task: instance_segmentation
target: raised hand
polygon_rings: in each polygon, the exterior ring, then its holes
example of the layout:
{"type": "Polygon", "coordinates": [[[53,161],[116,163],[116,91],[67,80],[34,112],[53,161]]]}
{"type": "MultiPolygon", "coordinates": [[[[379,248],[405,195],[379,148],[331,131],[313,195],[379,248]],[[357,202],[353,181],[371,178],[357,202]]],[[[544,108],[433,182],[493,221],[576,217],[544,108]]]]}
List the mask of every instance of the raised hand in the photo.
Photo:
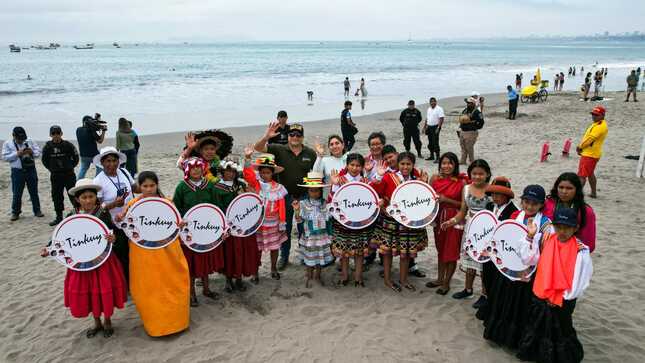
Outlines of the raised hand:
{"type": "Polygon", "coordinates": [[[193,150],[195,147],[197,143],[197,141],[193,132],[189,132],[185,135],[185,139],[186,143],[188,149],[193,150]]]}
{"type": "Polygon", "coordinates": [[[323,156],[325,152],[325,148],[324,147],[320,142],[320,138],[318,137],[316,137],[315,143],[314,145],[314,149],[318,156],[323,156]]]}
{"type": "Polygon", "coordinates": [[[253,146],[249,144],[244,149],[244,155],[245,159],[250,160],[254,152],[253,146]]]}
{"type": "Polygon", "coordinates": [[[278,130],[280,126],[278,122],[275,122],[271,121],[265,133],[265,137],[268,138],[272,138],[279,135],[280,134],[278,131],[278,130]]]}
{"type": "Polygon", "coordinates": [[[382,177],[383,176],[387,173],[388,169],[388,167],[385,161],[380,161],[377,166],[377,168],[376,170],[378,175],[382,177]]]}
{"type": "Polygon", "coordinates": [[[330,180],[331,184],[336,185],[338,185],[340,181],[339,173],[336,169],[332,169],[330,175],[330,180]]]}
{"type": "Polygon", "coordinates": [[[377,162],[378,161],[370,161],[372,162],[366,161],[364,168],[367,173],[371,173],[371,172],[375,166],[377,162]]]}

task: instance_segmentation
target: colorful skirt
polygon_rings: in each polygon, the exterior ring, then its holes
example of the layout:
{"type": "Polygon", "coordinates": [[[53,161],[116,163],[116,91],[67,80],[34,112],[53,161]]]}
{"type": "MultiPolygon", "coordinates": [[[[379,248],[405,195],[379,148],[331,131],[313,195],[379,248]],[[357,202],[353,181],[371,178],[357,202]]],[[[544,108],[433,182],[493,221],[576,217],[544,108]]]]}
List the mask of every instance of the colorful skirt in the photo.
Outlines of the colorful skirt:
{"type": "Polygon", "coordinates": [[[425,249],[428,243],[428,236],[425,228],[415,229],[409,228],[402,225],[392,218],[388,216],[382,216],[380,223],[376,227],[373,239],[374,243],[379,246],[379,253],[384,255],[399,256],[411,258],[415,258],[419,252],[425,249]]]}
{"type": "Polygon", "coordinates": [[[64,286],[64,305],[69,308],[73,317],[78,318],[82,318],[86,317],[91,313],[95,318],[99,318],[102,313],[105,318],[111,318],[115,307],[122,309],[127,299],[127,286],[120,261],[114,254],[111,254],[104,263],[97,268],[90,271],[76,271],[68,269],[65,277],[64,286]]]}
{"type": "Polygon", "coordinates": [[[368,256],[369,254],[369,243],[374,229],[370,227],[358,230],[354,230],[346,228],[335,220],[332,220],[332,241],[331,250],[334,256],[341,258],[343,257],[368,256]]]}
{"type": "Polygon", "coordinates": [[[239,237],[231,236],[224,241],[223,246],[225,263],[222,271],[227,278],[239,279],[239,278],[257,275],[261,260],[261,253],[258,249],[257,241],[255,234],[247,237],[239,237]]]}
{"type": "Polygon", "coordinates": [[[327,232],[315,235],[311,235],[308,237],[303,236],[299,241],[299,247],[298,251],[300,260],[308,267],[325,266],[333,262],[334,258],[331,251],[331,239],[327,232]]]}
{"type": "Polygon", "coordinates": [[[458,214],[458,210],[454,208],[445,208],[440,211],[438,220],[436,221],[436,225],[433,229],[435,241],[435,245],[438,255],[438,261],[445,263],[458,261],[460,257],[461,242],[463,233],[463,229],[449,228],[445,230],[441,230],[440,225],[451,218],[458,214]]]}
{"type": "Polygon", "coordinates": [[[582,361],[584,357],[584,351],[573,326],[572,315],[575,309],[576,300],[565,300],[562,307],[549,306],[546,301],[533,296],[528,309],[528,323],[524,330],[519,345],[517,357],[522,360],[541,362],[566,363],[577,363],[582,361]]]}
{"type": "Polygon", "coordinates": [[[270,251],[279,250],[281,246],[288,238],[286,230],[280,230],[280,224],[278,220],[266,220],[266,218],[264,223],[256,233],[257,242],[257,246],[259,250],[265,252],[270,251]]]}
{"type": "Polygon", "coordinates": [[[189,268],[191,278],[197,278],[195,277],[203,278],[208,276],[209,274],[220,271],[224,268],[224,249],[221,245],[211,251],[202,253],[191,250],[182,243],[181,246],[189,268]]]}

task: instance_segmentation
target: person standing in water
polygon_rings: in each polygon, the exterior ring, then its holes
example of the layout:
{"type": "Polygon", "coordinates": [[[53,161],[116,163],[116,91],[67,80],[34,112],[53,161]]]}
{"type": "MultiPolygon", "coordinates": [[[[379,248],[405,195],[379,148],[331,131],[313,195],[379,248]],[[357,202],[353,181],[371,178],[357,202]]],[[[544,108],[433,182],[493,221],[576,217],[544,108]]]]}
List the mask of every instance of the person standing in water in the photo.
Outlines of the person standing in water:
{"type": "Polygon", "coordinates": [[[346,77],[343,84],[344,84],[344,97],[347,98],[350,96],[350,89],[351,85],[348,77],[346,77]]]}

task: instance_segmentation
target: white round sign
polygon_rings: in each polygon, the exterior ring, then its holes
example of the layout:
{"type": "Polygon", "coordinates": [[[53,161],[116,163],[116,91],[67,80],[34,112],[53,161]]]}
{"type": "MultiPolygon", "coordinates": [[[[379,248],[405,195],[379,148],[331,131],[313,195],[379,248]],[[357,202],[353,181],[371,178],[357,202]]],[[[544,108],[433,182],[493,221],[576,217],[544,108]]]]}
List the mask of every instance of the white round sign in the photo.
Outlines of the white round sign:
{"type": "Polygon", "coordinates": [[[358,182],[352,182],[343,185],[337,190],[333,196],[331,203],[328,204],[328,211],[334,218],[338,222],[348,229],[362,229],[371,225],[378,217],[380,209],[378,204],[379,198],[375,190],[370,186],[364,183],[358,182]]]}
{"type": "Polygon", "coordinates": [[[252,235],[260,228],[264,221],[264,204],[261,198],[257,194],[251,193],[243,193],[239,195],[230,203],[226,213],[226,218],[231,230],[231,235],[238,237],[246,237],[252,235]]]}
{"type": "Polygon", "coordinates": [[[227,226],[225,216],[221,209],[214,205],[206,203],[202,203],[195,206],[186,212],[183,219],[186,224],[180,231],[180,236],[184,244],[193,251],[201,253],[211,251],[220,245],[223,241],[227,226]]]}
{"type": "Polygon", "coordinates": [[[181,220],[179,212],[171,202],[163,198],[150,197],[138,201],[131,206],[123,221],[120,222],[119,227],[124,230],[129,239],[138,246],[149,249],[157,249],[165,247],[174,241],[177,237],[179,233],[179,224],[181,220]]]}
{"type": "Polygon", "coordinates": [[[438,212],[439,204],[436,200],[438,195],[429,184],[416,180],[412,180],[401,184],[395,189],[390,200],[390,204],[387,209],[388,214],[399,223],[409,228],[421,229],[427,226],[434,220],[438,212]]]}
{"type": "Polygon", "coordinates": [[[468,255],[476,262],[483,263],[490,260],[488,249],[495,229],[498,223],[496,216],[491,212],[487,210],[483,210],[478,212],[470,219],[465,232],[464,248],[468,255]]]}
{"type": "Polygon", "coordinates": [[[534,272],[536,267],[524,264],[521,259],[519,252],[521,246],[525,240],[528,232],[525,226],[513,220],[507,220],[500,223],[495,229],[491,243],[490,250],[491,259],[501,273],[511,280],[527,280],[534,272]]]}
{"type": "Polygon", "coordinates": [[[54,230],[50,244],[46,247],[50,256],[63,265],[70,269],[78,271],[87,271],[92,270],[98,267],[108,258],[113,244],[107,242],[107,235],[111,233],[107,226],[99,219],[91,215],[83,214],[77,214],[64,219],[54,230]]]}

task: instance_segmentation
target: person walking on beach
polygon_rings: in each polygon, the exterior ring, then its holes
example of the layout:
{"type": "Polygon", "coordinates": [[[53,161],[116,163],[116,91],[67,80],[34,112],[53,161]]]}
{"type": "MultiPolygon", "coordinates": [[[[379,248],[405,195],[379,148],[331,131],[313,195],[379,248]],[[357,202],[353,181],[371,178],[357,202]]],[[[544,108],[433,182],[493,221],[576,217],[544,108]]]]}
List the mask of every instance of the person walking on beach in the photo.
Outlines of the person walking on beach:
{"type": "Polygon", "coordinates": [[[277,130],[278,135],[269,139],[268,144],[277,144],[286,145],[288,142],[288,137],[289,127],[287,123],[288,119],[288,115],[286,111],[282,110],[277,113],[277,122],[279,126],[277,130]]]}
{"type": "Polygon", "coordinates": [[[595,106],[591,112],[593,123],[587,129],[580,143],[575,149],[580,157],[578,172],[583,189],[588,178],[591,189],[590,198],[597,198],[597,180],[595,174],[595,168],[602,155],[603,144],[608,132],[607,123],[605,119],[606,109],[602,106],[595,106]]]}
{"type": "Polygon", "coordinates": [[[21,213],[22,199],[23,192],[26,184],[31,199],[33,212],[36,217],[44,217],[41,211],[37,187],[38,181],[35,163],[35,158],[40,157],[41,152],[38,144],[28,138],[25,130],[21,125],[13,128],[12,134],[13,138],[4,142],[2,149],[2,159],[10,164],[12,193],[11,221],[17,221],[21,213]]]}
{"type": "Polygon", "coordinates": [[[466,100],[467,105],[459,118],[460,130],[458,133],[460,141],[461,155],[460,164],[465,165],[468,158],[472,163],[475,159],[474,148],[478,135],[478,130],[482,128],[484,124],[484,120],[482,115],[476,105],[477,100],[471,97],[466,100]]]}
{"type": "Polygon", "coordinates": [[[559,85],[559,74],[556,73],[554,77],[554,86],[553,90],[554,92],[558,91],[559,85]]]}
{"type": "MultiPolygon", "coordinates": [[[[48,225],[55,226],[60,223],[63,219],[65,192],[69,193],[69,191],[76,186],[76,176],[73,170],[79,162],[79,155],[75,146],[70,142],[62,138],[63,133],[60,126],[55,125],[50,127],[50,134],[51,140],[46,143],[42,151],[42,161],[44,166],[50,171],[51,195],[56,215],[55,219],[48,225]]],[[[73,206],[73,197],[68,194],[68,195],[73,206]]]]}
{"type": "Polygon", "coordinates": [[[298,186],[311,170],[317,158],[316,152],[303,144],[304,136],[304,129],[302,125],[298,124],[293,124],[289,125],[288,139],[288,144],[284,145],[276,144],[268,144],[268,140],[278,135],[279,124],[273,122],[268,128],[263,137],[255,143],[254,149],[258,152],[274,154],[275,158],[275,163],[287,171],[277,174],[277,182],[283,185],[287,190],[288,194],[285,199],[286,213],[286,230],[288,238],[281,246],[280,251],[280,260],[278,266],[279,271],[284,270],[288,264],[291,247],[291,233],[293,225],[294,210],[292,205],[293,201],[297,200],[306,194],[304,188],[298,186]]]}
{"type": "Polygon", "coordinates": [[[522,82],[520,74],[516,74],[515,79],[515,86],[517,90],[521,89],[521,86],[522,82]]]}
{"type": "Polygon", "coordinates": [[[408,107],[402,111],[399,119],[403,127],[403,131],[404,139],[403,143],[407,152],[409,152],[411,147],[411,140],[413,141],[419,158],[422,158],[421,150],[422,144],[420,138],[419,125],[422,120],[421,112],[415,107],[415,101],[411,99],[408,103],[408,107]]]}
{"type": "Polygon", "coordinates": [[[359,132],[355,124],[352,119],[351,113],[352,105],[351,101],[347,100],[344,104],[344,109],[341,113],[341,131],[346,150],[344,151],[348,152],[352,149],[355,143],[355,135],[359,132]]]}
{"type": "Polygon", "coordinates": [[[560,80],[559,85],[559,91],[562,91],[565,79],[564,73],[562,72],[560,72],[559,79],[560,80]]]}
{"type": "Polygon", "coordinates": [[[519,98],[519,95],[516,90],[513,89],[511,85],[507,85],[507,96],[509,104],[509,108],[508,119],[513,121],[516,117],[519,98]]]}
{"type": "Polygon", "coordinates": [[[431,97],[429,101],[430,106],[427,111],[427,115],[423,129],[428,138],[428,148],[430,152],[430,156],[425,160],[436,160],[435,163],[438,163],[440,154],[440,149],[439,136],[444,120],[445,116],[443,108],[437,105],[437,101],[435,97],[431,97]]]}
{"type": "MultiPolygon", "coordinates": [[[[80,168],[77,177],[78,180],[85,178],[85,176],[90,166],[93,162],[93,158],[100,153],[99,152],[97,144],[102,144],[104,140],[106,130],[102,128],[99,132],[95,126],[96,120],[89,116],[84,116],[81,127],[77,128],[76,132],[76,136],[79,148],[80,160],[80,168]]],[[[95,165],[96,174],[100,173],[101,168],[95,165]]]]}
{"type": "Polygon", "coordinates": [[[634,102],[638,102],[636,98],[637,89],[638,85],[639,79],[636,73],[636,70],[632,70],[630,75],[628,76],[626,80],[627,84],[627,95],[625,101],[625,102],[629,102],[629,97],[631,93],[633,96],[633,100],[634,102]]]}
{"type": "Polygon", "coordinates": [[[344,81],[344,97],[347,98],[350,96],[350,91],[351,85],[348,77],[346,77],[344,81]]]}

